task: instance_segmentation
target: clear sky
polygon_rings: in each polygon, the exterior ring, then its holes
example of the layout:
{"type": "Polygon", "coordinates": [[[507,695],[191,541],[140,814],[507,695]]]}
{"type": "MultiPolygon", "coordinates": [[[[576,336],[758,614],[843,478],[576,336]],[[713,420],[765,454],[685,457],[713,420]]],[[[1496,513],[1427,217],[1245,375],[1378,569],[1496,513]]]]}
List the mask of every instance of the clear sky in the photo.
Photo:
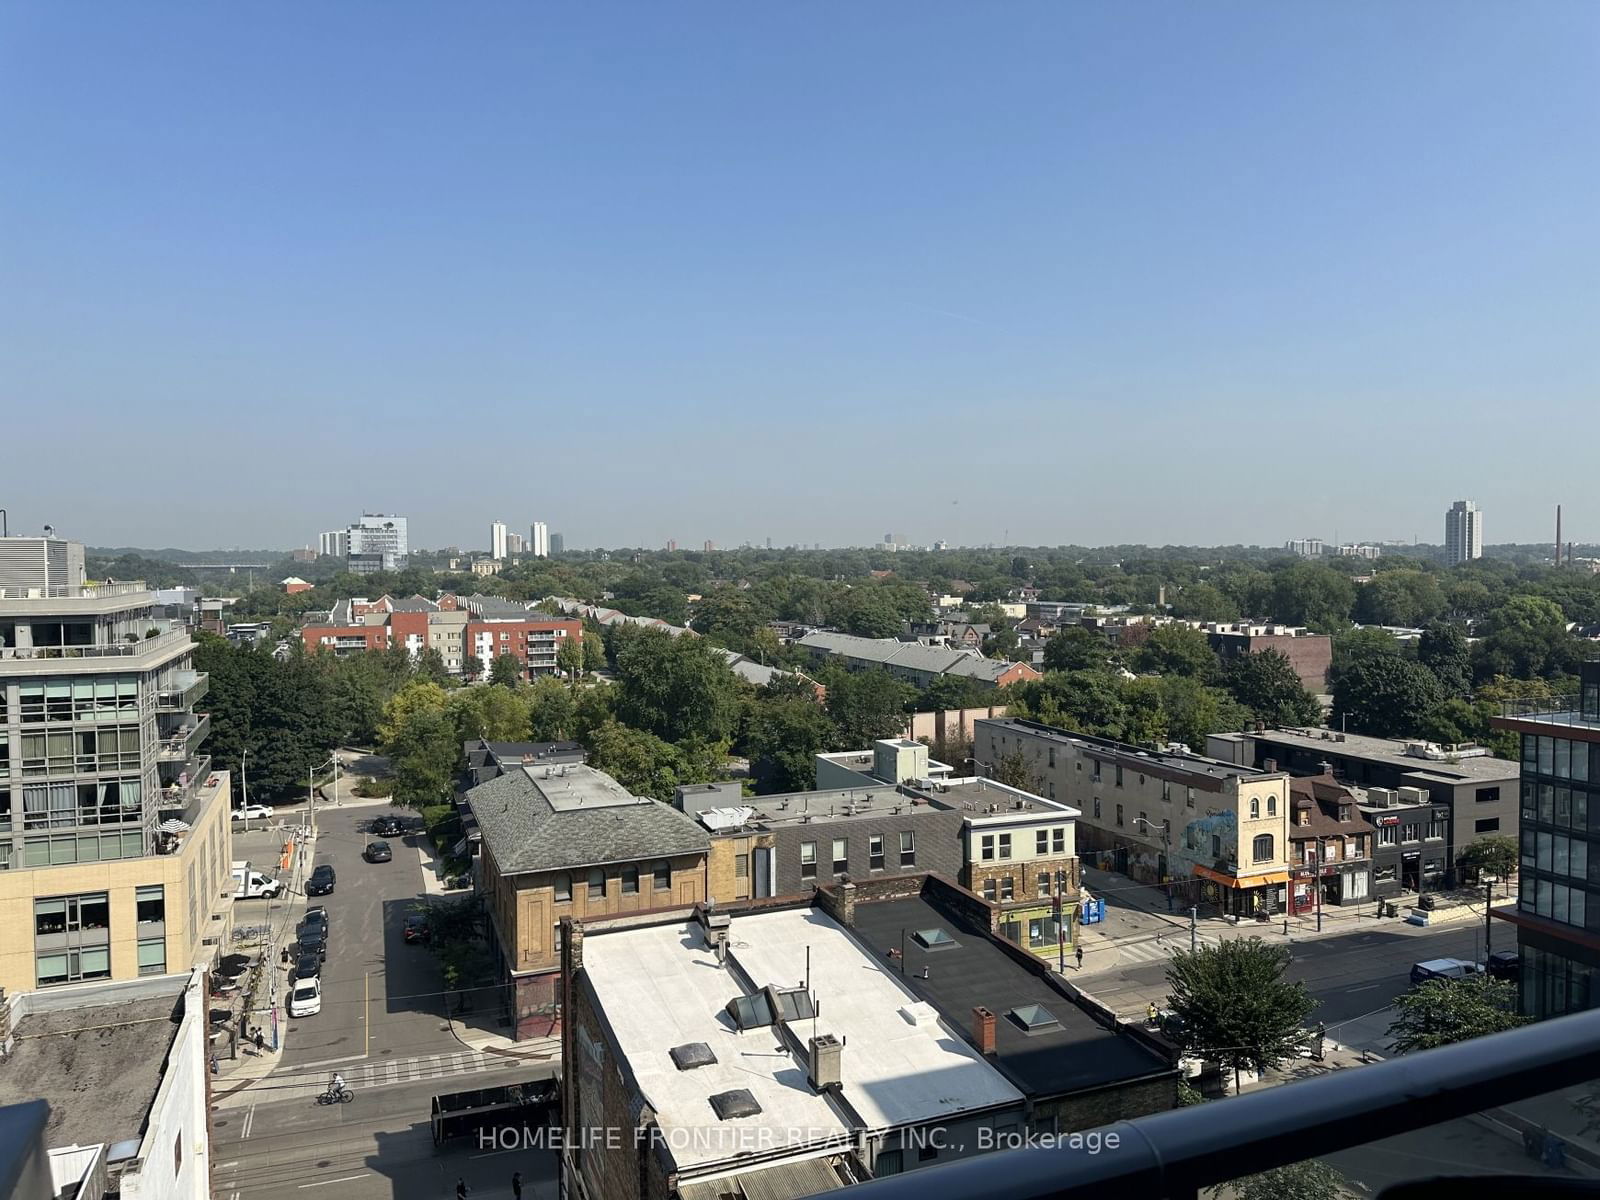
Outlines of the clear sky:
{"type": "Polygon", "coordinates": [[[93,544],[289,546],[372,509],[408,514],[415,545],[487,545],[489,521],[546,519],[573,544],[859,543],[902,532],[915,541],[1277,543],[1294,536],[1439,539],[1450,499],[1477,499],[1490,541],[1547,539],[1560,500],[1570,537],[1600,541],[1600,499],[1590,475],[1600,391],[1600,3],[1083,0],[550,3],[0,3],[0,499],[15,531],[47,523],[93,544]]]}

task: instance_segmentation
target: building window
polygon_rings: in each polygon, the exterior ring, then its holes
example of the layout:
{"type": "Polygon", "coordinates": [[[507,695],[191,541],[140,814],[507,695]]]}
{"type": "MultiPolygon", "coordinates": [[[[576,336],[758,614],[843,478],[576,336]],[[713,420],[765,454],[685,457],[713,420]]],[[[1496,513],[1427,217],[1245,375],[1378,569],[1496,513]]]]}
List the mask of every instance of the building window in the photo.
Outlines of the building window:
{"type": "Polygon", "coordinates": [[[1220,835],[1212,834],[1212,855],[1214,859],[1222,859],[1222,841],[1220,835]]]}
{"type": "Polygon", "coordinates": [[[1048,854],[1049,850],[1049,831],[1041,829],[1036,832],[1036,856],[1042,857],[1048,854]]]}
{"type": "Polygon", "coordinates": [[[743,853],[735,855],[735,874],[737,879],[747,879],[749,875],[749,859],[750,857],[748,853],[743,853]]]}
{"type": "Polygon", "coordinates": [[[670,863],[666,860],[656,860],[652,868],[654,890],[659,891],[670,890],[671,884],[671,870],[670,863]]]}
{"type": "Polygon", "coordinates": [[[1039,872],[1037,876],[1037,898],[1047,898],[1051,896],[1052,892],[1052,881],[1050,872],[1039,872]]]}
{"type": "Polygon", "coordinates": [[[1123,767],[1120,763],[1115,766],[1115,786],[1119,788],[1123,787],[1123,767]]]}
{"type": "Polygon", "coordinates": [[[1101,782],[1101,762],[1097,759],[1091,759],[1092,770],[1091,773],[1091,781],[1095,783],[1101,782]]]}
{"type": "Polygon", "coordinates": [[[1500,798],[1500,791],[1499,787],[1478,788],[1475,793],[1475,799],[1477,803],[1486,803],[1497,802],[1500,798]]]}
{"type": "Polygon", "coordinates": [[[1048,766],[1053,770],[1056,766],[1056,747],[1050,746],[1048,749],[1048,766]]]}
{"type": "Polygon", "coordinates": [[[997,898],[997,884],[995,879],[989,878],[984,881],[984,897],[987,901],[994,902],[997,898]]]}
{"type": "Polygon", "coordinates": [[[625,895],[633,895],[639,892],[639,869],[635,866],[624,866],[621,872],[621,893],[625,895]]]}
{"type": "Polygon", "coordinates": [[[1163,779],[1162,784],[1162,801],[1165,803],[1171,803],[1171,782],[1163,779]]]}
{"type": "Polygon", "coordinates": [[[1252,797],[1249,802],[1249,814],[1251,819],[1259,819],[1260,815],[1260,802],[1258,798],[1252,797]]]}
{"type": "Polygon", "coordinates": [[[1448,824],[1448,814],[1440,810],[1435,810],[1431,813],[1429,827],[1427,836],[1431,839],[1440,839],[1446,836],[1448,824]]]}
{"type": "Polygon", "coordinates": [[[992,833],[981,836],[981,849],[980,853],[982,861],[992,861],[995,856],[995,837],[992,833]]]}
{"type": "Polygon", "coordinates": [[[869,870],[882,870],[885,864],[884,843],[881,835],[871,835],[869,839],[869,870]]]}
{"type": "Polygon", "coordinates": [[[900,866],[914,866],[916,859],[915,836],[913,831],[903,831],[899,833],[900,853],[900,866]]]}
{"type": "Polygon", "coordinates": [[[1065,829],[1062,827],[1056,827],[1051,831],[1052,835],[1052,849],[1053,853],[1060,855],[1065,853],[1065,829]]]}
{"type": "Polygon", "coordinates": [[[1274,794],[1267,797],[1267,815],[1274,818],[1277,814],[1277,798],[1274,794]]]}
{"type": "Polygon", "coordinates": [[[36,955],[36,985],[42,987],[58,984],[111,977],[108,946],[66,950],[52,953],[40,953],[36,955]]]}
{"type": "Polygon", "coordinates": [[[1012,856],[1012,835],[1009,833],[1003,833],[999,835],[999,845],[998,854],[1000,859],[1005,860],[1009,860],[1012,856]]]}
{"type": "Polygon", "coordinates": [[[570,874],[563,872],[555,875],[552,882],[553,890],[553,897],[556,902],[569,902],[571,898],[571,887],[572,883],[570,874]]]}
{"type": "Polygon", "coordinates": [[[136,890],[136,920],[139,926],[164,922],[164,888],[160,885],[141,887],[136,890]]]}
{"type": "Polygon", "coordinates": [[[816,856],[817,844],[813,842],[802,842],[800,846],[800,874],[803,879],[815,878],[817,873],[816,856]]]}
{"type": "Polygon", "coordinates": [[[1406,823],[1401,826],[1401,840],[1405,843],[1414,843],[1421,840],[1421,828],[1419,824],[1415,823],[1406,823]]]}
{"type": "Polygon", "coordinates": [[[845,873],[848,869],[848,843],[846,838],[834,838],[832,842],[832,870],[834,874],[845,873]]]}
{"type": "Polygon", "coordinates": [[[1274,856],[1274,840],[1272,834],[1263,834],[1255,837],[1253,841],[1253,861],[1257,863],[1271,861],[1274,856]]]}
{"type": "Polygon", "coordinates": [[[1393,846],[1398,843],[1398,825],[1391,824],[1379,827],[1379,845],[1393,846]]]}
{"type": "Polygon", "coordinates": [[[1014,886],[1013,877],[1008,875],[1001,880],[1001,885],[1000,894],[1002,900],[1010,900],[1014,899],[1014,886]]]}
{"type": "Polygon", "coordinates": [[[1124,814],[1123,805],[1119,803],[1116,807],[1115,822],[1118,827],[1123,826],[1124,822],[1124,814]]]}
{"type": "Polygon", "coordinates": [[[1194,791],[1193,787],[1186,787],[1186,805],[1189,809],[1194,807],[1194,791]]]}
{"type": "Polygon", "coordinates": [[[1096,820],[1101,819],[1102,815],[1102,806],[1100,797],[1093,797],[1093,815],[1096,820]]]}
{"type": "Polygon", "coordinates": [[[1500,829],[1500,821],[1498,817],[1494,818],[1479,819],[1475,821],[1475,833],[1480,834],[1496,832],[1500,829]]]}
{"type": "Polygon", "coordinates": [[[138,972],[141,976],[166,974],[166,945],[164,936],[145,939],[140,939],[137,944],[137,954],[138,972]]]}
{"type": "Polygon", "coordinates": [[[606,892],[606,877],[603,868],[591,868],[588,873],[587,882],[587,898],[592,899],[604,899],[606,892]]]}

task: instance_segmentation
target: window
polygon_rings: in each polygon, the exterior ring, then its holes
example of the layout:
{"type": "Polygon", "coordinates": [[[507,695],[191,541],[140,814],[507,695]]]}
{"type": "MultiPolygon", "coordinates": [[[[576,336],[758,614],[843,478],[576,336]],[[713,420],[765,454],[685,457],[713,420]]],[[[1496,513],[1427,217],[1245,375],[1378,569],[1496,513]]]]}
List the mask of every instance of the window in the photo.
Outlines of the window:
{"type": "Polygon", "coordinates": [[[899,833],[900,855],[900,866],[914,866],[916,861],[915,835],[913,831],[903,831],[899,833]]]}
{"type": "Polygon", "coordinates": [[[1186,787],[1186,805],[1189,809],[1194,807],[1194,791],[1193,787],[1186,787]]]}
{"type": "Polygon", "coordinates": [[[639,869],[635,866],[624,866],[621,872],[621,894],[628,895],[638,894],[639,889],[639,869]]]}
{"type": "Polygon", "coordinates": [[[750,857],[748,853],[744,853],[735,855],[735,872],[736,878],[745,879],[749,878],[749,861],[750,857]]]}
{"type": "Polygon", "coordinates": [[[848,871],[848,841],[844,838],[834,838],[832,842],[832,870],[834,874],[840,874],[848,871]]]}
{"type": "Polygon", "coordinates": [[[137,888],[136,893],[136,921],[140,925],[164,922],[164,888],[160,885],[137,888]]]}
{"type": "Polygon", "coordinates": [[[995,856],[995,835],[989,834],[981,836],[981,849],[980,853],[982,861],[992,861],[995,856]]]}
{"type": "Polygon", "coordinates": [[[591,868],[588,873],[587,882],[587,898],[591,900],[604,898],[606,894],[606,877],[603,868],[591,868]]]}
{"type": "Polygon", "coordinates": [[[36,954],[36,984],[41,987],[57,984],[110,977],[109,947],[103,946],[36,954]]]}
{"type": "Polygon", "coordinates": [[[1171,803],[1171,782],[1163,779],[1162,784],[1162,799],[1164,803],[1171,803]]]}
{"type": "Polygon", "coordinates": [[[1124,825],[1124,814],[1123,805],[1119,803],[1116,807],[1115,822],[1118,827],[1124,825]]]}
{"type": "Polygon", "coordinates": [[[1101,762],[1097,759],[1091,759],[1092,770],[1091,775],[1091,781],[1095,783],[1101,782],[1101,762]]]}
{"type": "Polygon", "coordinates": [[[883,870],[885,863],[885,859],[883,839],[881,835],[871,835],[869,839],[869,870],[883,870]]]}
{"type": "Polygon", "coordinates": [[[1049,898],[1052,894],[1052,880],[1050,872],[1039,872],[1037,876],[1037,898],[1049,898]]]}
{"type": "Polygon", "coordinates": [[[1093,814],[1095,819],[1100,819],[1102,816],[1102,807],[1100,797],[1093,797],[1093,814]]]}
{"type": "Polygon", "coordinates": [[[938,1154],[938,1146],[930,1143],[930,1144],[923,1145],[918,1148],[918,1162],[924,1162],[931,1161],[937,1158],[938,1154]]]}
{"type": "Polygon", "coordinates": [[[1277,799],[1276,795],[1269,795],[1267,798],[1267,815],[1274,818],[1277,814],[1277,799]]]}
{"type": "Polygon", "coordinates": [[[1263,834],[1255,837],[1253,841],[1253,861],[1257,863],[1271,861],[1274,856],[1274,837],[1270,834],[1263,834]]]}
{"type": "Polygon", "coordinates": [[[1401,827],[1401,840],[1405,843],[1414,843],[1421,840],[1421,826],[1416,823],[1403,823],[1401,827]]]}
{"type": "Polygon", "coordinates": [[[1222,856],[1222,841],[1220,835],[1212,834],[1212,855],[1214,859],[1220,859],[1222,856]]]}
{"type": "Polygon", "coordinates": [[[1049,831],[1041,829],[1036,832],[1036,840],[1035,855],[1041,857],[1049,854],[1049,831]]]}
{"type": "Polygon", "coordinates": [[[1014,884],[1013,877],[1008,875],[1001,880],[1001,885],[1000,894],[1002,900],[1010,900],[1014,899],[1014,884]]]}
{"type": "Polygon", "coordinates": [[[984,899],[993,903],[997,898],[997,884],[995,879],[991,878],[984,881],[984,899]]]}
{"type": "Polygon", "coordinates": [[[563,872],[554,876],[552,883],[555,902],[569,902],[571,898],[571,890],[572,882],[570,874],[563,872]]]}
{"type": "Polygon", "coordinates": [[[1442,810],[1434,810],[1431,814],[1428,832],[1427,836],[1431,839],[1441,839],[1446,836],[1448,824],[1448,813],[1442,810]]]}
{"type": "Polygon", "coordinates": [[[1051,831],[1052,839],[1052,852],[1057,855],[1065,854],[1065,831],[1064,827],[1056,827],[1051,831]]]}
{"type": "Polygon", "coordinates": [[[1260,815],[1260,802],[1258,798],[1252,797],[1249,802],[1249,813],[1251,819],[1259,819],[1260,815]]]}
{"type": "Polygon", "coordinates": [[[1497,802],[1500,798],[1500,791],[1499,787],[1478,788],[1475,793],[1475,799],[1477,803],[1486,803],[1497,802]]]}
{"type": "Polygon", "coordinates": [[[1497,832],[1500,827],[1500,821],[1498,817],[1494,818],[1479,819],[1475,821],[1475,833],[1479,834],[1497,832]]]}
{"type": "Polygon", "coordinates": [[[652,866],[653,882],[654,891],[670,890],[671,884],[671,870],[670,863],[666,860],[657,860],[652,866]]]}
{"type": "Polygon", "coordinates": [[[140,939],[137,944],[138,975],[161,975],[166,973],[166,946],[164,936],[145,939],[140,939]]]}
{"type": "Polygon", "coordinates": [[[1056,747],[1050,746],[1048,749],[1048,766],[1053,770],[1056,766],[1056,747]]]}
{"type": "Polygon", "coordinates": [[[1115,768],[1115,786],[1119,788],[1123,787],[1123,765],[1117,764],[1115,768]]]}
{"type": "Polygon", "coordinates": [[[1395,846],[1398,842],[1399,825],[1390,824],[1379,827],[1379,845],[1395,846]]]}
{"type": "Polygon", "coordinates": [[[800,846],[800,874],[802,878],[815,878],[817,873],[816,860],[817,843],[813,842],[802,842],[800,846]]]}
{"type": "Polygon", "coordinates": [[[1009,833],[1003,833],[999,835],[999,858],[1003,860],[1009,860],[1012,856],[1012,835],[1009,833]]]}

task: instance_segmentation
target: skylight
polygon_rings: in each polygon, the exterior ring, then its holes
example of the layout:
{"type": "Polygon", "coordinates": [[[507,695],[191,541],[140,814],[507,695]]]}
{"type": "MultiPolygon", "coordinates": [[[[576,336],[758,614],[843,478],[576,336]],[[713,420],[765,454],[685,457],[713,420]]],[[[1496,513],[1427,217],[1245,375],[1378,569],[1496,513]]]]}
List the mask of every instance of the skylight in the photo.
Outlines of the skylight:
{"type": "Polygon", "coordinates": [[[1019,1006],[1010,1010],[1006,1015],[1026,1033],[1033,1034],[1053,1031],[1060,1028],[1059,1021],[1049,1010],[1040,1005],[1033,1004],[1019,1006]]]}
{"type": "Polygon", "coordinates": [[[707,1043],[696,1042],[673,1047],[669,1053],[680,1072],[714,1064],[717,1060],[707,1043]]]}
{"type": "Polygon", "coordinates": [[[726,1011],[741,1031],[772,1025],[775,1018],[768,998],[765,993],[758,993],[753,996],[738,996],[729,1002],[726,1011]]]}
{"type": "Polygon", "coordinates": [[[773,992],[776,999],[779,1017],[786,1022],[816,1017],[816,1009],[811,996],[804,988],[773,992]]]}
{"type": "Polygon", "coordinates": [[[927,951],[934,951],[954,949],[958,944],[948,933],[941,928],[935,928],[915,931],[912,938],[927,951]]]}
{"type": "Polygon", "coordinates": [[[709,1098],[711,1104],[719,1119],[725,1120],[759,1115],[763,1110],[748,1089],[738,1089],[713,1095],[709,1098]]]}

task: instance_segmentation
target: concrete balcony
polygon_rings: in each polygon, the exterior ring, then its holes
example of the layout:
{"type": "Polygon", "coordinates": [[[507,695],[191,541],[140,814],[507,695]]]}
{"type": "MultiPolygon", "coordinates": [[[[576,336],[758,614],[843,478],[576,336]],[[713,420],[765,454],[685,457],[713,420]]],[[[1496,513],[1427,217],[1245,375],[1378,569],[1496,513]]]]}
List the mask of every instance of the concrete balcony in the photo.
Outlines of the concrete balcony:
{"type": "Polygon", "coordinates": [[[180,671],[175,673],[172,682],[159,688],[157,696],[157,712],[185,712],[191,710],[194,703],[205,696],[209,689],[209,677],[207,673],[192,671],[180,671]]]}
{"type": "Polygon", "coordinates": [[[84,645],[50,646],[0,646],[0,669],[9,675],[35,675],[73,673],[80,668],[100,672],[123,669],[137,671],[152,669],[191,649],[193,642],[186,631],[169,631],[152,638],[84,645]]]}
{"type": "Polygon", "coordinates": [[[157,756],[160,762],[183,762],[192,757],[196,748],[209,732],[210,719],[208,713],[189,714],[182,727],[163,734],[157,756]]]}
{"type": "Polygon", "coordinates": [[[163,810],[186,808],[192,799],[207,787],[212,776],[210,755],[201,754],[175,764],[168,761],[162,761],[159,766],[163,782],[160,792],[159,807],[163,810]],[[170,777],[171,783],[165,782],[170,777]]]}

